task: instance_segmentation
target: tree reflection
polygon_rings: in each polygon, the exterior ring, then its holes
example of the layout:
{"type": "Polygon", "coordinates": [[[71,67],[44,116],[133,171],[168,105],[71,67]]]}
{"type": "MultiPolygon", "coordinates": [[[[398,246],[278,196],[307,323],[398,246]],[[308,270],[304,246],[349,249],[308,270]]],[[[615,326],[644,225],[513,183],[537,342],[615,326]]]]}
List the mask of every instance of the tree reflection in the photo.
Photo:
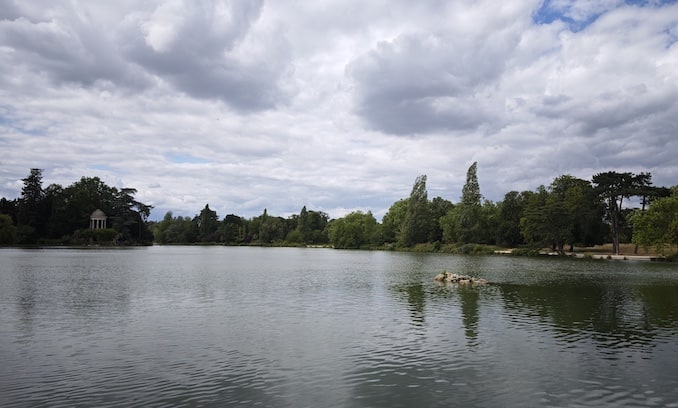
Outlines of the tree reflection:
{"type": "Polygon", "coordinates": [[[458,291],[461,303],[461,307],[462,319],[468,344],[469,346],[473,346],[477,345],[478,337],[479,304],[479,293],[477,289],[472,287],[460,287],[458,291]]]}
{"type": "Polygon", "coordinates": [[[642,286],[638,288],[638,293],[642,300],[644,308],[644,313],[647,317],[649,325],[653,327],[670,328],[678,328],[678,286],[642,286]]]}
{"type": "MultiPolygon", "coordinates": [[[[480,293],[477,287],[469,286],[461,286],[456,285],[446,288],[452,293],[458,294],[460,303],[460,311],[465,335],[469,346],[475,346],[478,342],[479,305],[480,293]]],[[[400,297],[407,302],[411,324],[416,327],[422,327],[425,322],[425,307],[427,294],[423,284],[419,283],[414,283],[409,285],[397,286],[395,288],[396,292],[401,295],[400,297]]]]}
{"type": "Polygon", "coordinates": [[[28,270],[20,277],[19,294],[17,297],[18,323],[20,323],[20,331],[28,338],[32,337],[33,327],[33,321],[36,305],[37,290],[36,289],[35,277],[32,270],[28,270]]]}
{"type": "Polygon", "coordinates": [[[605,347],[623,347],[629,345],[649,344],[657,334],[656,328],[676,328],[676,319],[678,312],[678,287],[646,286],[631,287],[624,285],[598,284],[590,282],[580,282],[567,284],[531,286],[508,284],[500,285],[506,307],[515,315],[525,318],[550,321],[566,341],[575,341],[588,335],[605,347]]]}
{"type": "Polygon", "coordinates": [[[426,294],[423,285],[418,283],[394,287],[399,294],[405,295],[408,306],[409,313],[411,320],[413,326],[421,327],[425,322],[425,300],[426,294]]]}

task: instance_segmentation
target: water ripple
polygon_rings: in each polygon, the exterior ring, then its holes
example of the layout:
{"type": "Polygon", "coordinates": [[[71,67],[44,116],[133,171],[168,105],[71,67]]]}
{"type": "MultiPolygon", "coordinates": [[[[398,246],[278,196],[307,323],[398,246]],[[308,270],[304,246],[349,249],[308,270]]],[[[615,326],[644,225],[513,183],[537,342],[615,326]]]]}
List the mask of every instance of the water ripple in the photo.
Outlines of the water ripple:
{"type": "Polygon", "coordinates": [[[628,264],[594,263],[392,253],[248,248],[188,248],[178,247],[125,252],[75,251],[30,252],[4,251],[0,261],[0,403],[3,407],[142,406],[268,406],[272,407],[373,406],[670,406],[678,401],[678,383],[675,377],[678,331],[676,302],[678,278],[662,266],[650,266],[640,274],[630,270],[628,264]],[[496,283],[482,288],[440,287],[431,281],[433,274],[443,269],[478,274],[496,283]]]}

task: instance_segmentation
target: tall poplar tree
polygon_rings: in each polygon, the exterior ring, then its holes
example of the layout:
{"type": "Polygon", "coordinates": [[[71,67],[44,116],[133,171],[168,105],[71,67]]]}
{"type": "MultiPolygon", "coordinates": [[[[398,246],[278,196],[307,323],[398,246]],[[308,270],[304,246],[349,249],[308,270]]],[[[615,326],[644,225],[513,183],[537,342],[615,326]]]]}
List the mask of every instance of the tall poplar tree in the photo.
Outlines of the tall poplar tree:
{"type": "Polygon", "coordinates": [[[475,242],[479,241],[480,235],[481,216],[482,204],[481,202],[482,198],[477,177],[477,162],[474,162],[469,168],[467,172],[465,185],[463,187],[461,201],[458,207],[456,220],[457,224],[457,233],[460,242],[465,243],[475,242]]]}
{"type": "Polygon", "coordinates": [[[402,246],[411,246],[418,243],[423,243],[428,241],[430,230],[430,213],[429,204],[427,196],[426,183],[427,175],[419,175],[415,181],[409,198],[405,216],[398,240],[398,244],[402,246]]]}

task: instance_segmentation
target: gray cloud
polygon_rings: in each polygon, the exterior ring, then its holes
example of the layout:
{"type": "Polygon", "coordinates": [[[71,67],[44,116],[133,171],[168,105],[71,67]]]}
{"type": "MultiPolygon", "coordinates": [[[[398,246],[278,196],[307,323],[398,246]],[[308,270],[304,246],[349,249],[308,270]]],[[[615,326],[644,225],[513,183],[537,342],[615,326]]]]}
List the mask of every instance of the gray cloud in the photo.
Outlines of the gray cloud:
{"type": "Polygon", "coordinates": [[[85,14],[77,16],[70,16],[74,11],[67,8],[51,15],[43,15],[16,16],[19,7],[14,7],[14,12],[0,20],[0,41],[9,51],[13,69],[31,71],[38,75],[44,75],[51,79],[54,85],[59,86],[63,83],[70,83],[88,87],[97,85],[104,86],[110,83],[117,87],[143,88],[149,84],[147,76],[120,56],[109,34],[101,29],[95,21],[85,14]]]}
{"type": "Polygon", "coordinates": [[[353,63],[349,72],[357,84],[357,112],[372,128],[389,133],[402,134],[425,133],[438,130],[471,130],[496,119],[486,105],[492,103],[491,89],[493,83],[502,71],[506,56],[514,44],[505,49],[498,47],[483,47],[487,44],[466,44],[450,35],[439,35],[428,33],[418,33],[401,36],[392,42],[382,42],[373,50],[353,63]]]}
{"type": "Polygon", "coordinates": [[[273,107],[288,100],[288,91],[281,81],[290,71],[288,48],[284,38],[275,32],[252,32],[252,26],[260,16],[263,1],[233,2],[203,0],[205,1],[178,1],[161,3],[154,7],[118,15],[120,21],[106,20],[98,13],[90,13],[87,5],[82,9],[61,2],[45,5],[47,11],[24,10],[26,16],[20,15],[22,10],[10,2],[0,23],[0,42],[10,49],[17,69],[27,69],[51,79],[54,84],[71,83],[77,86],[102,88],[119,91],[130,90],[142,91],[154,85],[158,79],[193,97],[218,99],[237,110],[249,111],[273,107]]]}
{"type": "Polygon", "coordinates": [[[348,74],[355,84],[356,112],[371,128],[388,133],[403,135],[447,131],[472,131],[480,127],[494,127],[502,121],[503,101],[496,96],[497,84],[520,44],[522,31],[529,22],[526,6],[504,7],[493,13],[494,4],[482,2],[474,6],[464,5],[428,11],[429,23],[407,29],[392,39],[382,39],[367,53],[358,57],[349,65],[348,74]]]}
{"type": "Polygon", "coordinates": [[[263,42],[271,40],[270,44],[247,44],[247,37],[260,15],[263,1],[231,2],[186,2],[162,3],[149,14],[136,16],[127,21],[123,39],[126,43],[123,50],[130,59],[171,84],[179,90],[193,97],[218,99],[239,110],[255,110],[273,107],[287,98],[279,82],[288,68],[284,39],[274,37],[262,38],[263,42]],[[248,55],[245,46],[255,47],[260,46],[268,47],[263,55],[248,55]]]}
{"type": "Polygon", "coordinates": [[[138,199],[156,206],[152,218],[161,218],[166,210],[191,217],[208,203],[222,216],[228,213],[254,217],[264,210],[280,216],[298,212],[303,205],[338,217],[352,210],[372,210],[379,218],[394,201],[407,196],[417,175],[428,174],[429,195],[458,201],[468,165],[477,160],[481,191],[488,199],[499,200],[510,190],[533,189],[564,173],[586,178],[599,171],[651,171],[656,185],[676,185],[678,170],[676,138],[678,110],[678,4],[631,6],[609,2],[602,9],[587,1],[553,2],[545,12],[540,1],[504,2],[481,0],[431,3],[331,0],[310,3],[214,1],[132,1],[105,2],[42,0],[15,2],[0,0],[0,167],[0,195],[13,199],[20,194],[21,182],[31,167],[44,168],[45,183],[69,184],[83,176],[98,176],[113,186],[138,188],[138,199]],[[547,21],[535,17],[537,12],[561,13],[547,21]],[[577,17],[576,31],[569,22],[577,17]]]}
{"type": "Polygon", "coordinates": [[[17,7],[13,0],[0,0],[0,20],[13,20],[21,17],[21,12],[17,7]]]}

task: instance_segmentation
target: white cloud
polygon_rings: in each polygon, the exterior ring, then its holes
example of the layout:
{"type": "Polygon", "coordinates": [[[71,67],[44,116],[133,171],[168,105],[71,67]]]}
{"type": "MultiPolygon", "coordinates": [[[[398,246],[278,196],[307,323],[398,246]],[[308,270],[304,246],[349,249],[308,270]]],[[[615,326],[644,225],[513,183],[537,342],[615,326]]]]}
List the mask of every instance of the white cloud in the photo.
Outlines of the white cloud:
{"type": "Polygon", "coordinates": [[[137,199],[157,206],[152,216],[159,219],[167,209],[182,215],[194,215],[207,203],[223,217],[229,213],[252,217],[265,209],[279,216],[298,212],[303,205],[338,217],[353,209],[372,210],[379,218],[396,199],[407,196],[417,175],[428,174],[429,195],[458,201],[468,165],[478,160],[481,190],[486,197],[498,201],[510,190],[533,189],[564,173],[586,178],[599,171],[652,171],[656,185],[675,185],[678,168],[675,119],[678,115],[678,5],[626,6],[619,2],[516,2],[468,1],[439,3],[324,1],[312,3],[212,1],[88,2],[84,1],[4,2],[0,8],[0,130],[0,195],[15,198],[30,167],[45,168],[44,181],[68,185],[83,176],[99,176],[110,185],[138,188],[137,199]]]}

